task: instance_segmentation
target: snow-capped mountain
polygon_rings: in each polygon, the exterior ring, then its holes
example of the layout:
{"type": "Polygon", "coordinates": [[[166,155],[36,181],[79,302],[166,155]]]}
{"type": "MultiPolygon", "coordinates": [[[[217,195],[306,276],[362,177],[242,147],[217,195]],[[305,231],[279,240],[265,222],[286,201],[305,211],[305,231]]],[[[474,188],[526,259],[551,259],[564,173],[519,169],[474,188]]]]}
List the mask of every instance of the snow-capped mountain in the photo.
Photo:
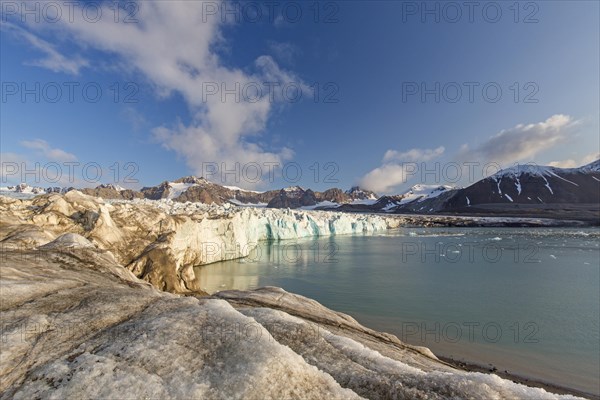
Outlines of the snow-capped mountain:
{"type": "Polygon", "coordinates": [[[577,203],[600,203],[600,160],[579,168],[561,168],[546,166],[520,165],[502,170],[458,192],[447,204],[451,208],[473,207],[482,204],[544,204],[577,203]]]}
{"type": "MultiPolygon", "coordinates": [[[[86,194],[107,199],[125,199],[146,198],[152,200],[168,199],[178,202],[196,202],[221,205],[231,203],[240,206],[268,206],[272,208],[296,208],[314,206],[324,206],[335,207],[341,204],[356,202],[373,203],[378,198],[374,193],[355,187],[347,191],[336,188],[329,189],[322,192],[314,192],[310,189],[305,189],[299,186],[292,186],[276,190],[262,192],[247,190],[234,186],[225,186],[214,183],[202,177],[188,176],[172,181],[165,181],[156,186],[145,187],[138,191],[127,189],[115,184],[102,184],[94,188],[85,188],[79,190],[86,194]]],[[[22,197],[26,197],[53,192],[65,192],[74,188],[49,188],[29,187],[26,183],[0,189],[7,194],[14,194],[23,193],[22,197]]]]}
{"type": "Polygon", "coordinates": [[[31,194],[33,195],[46,193],[46,189],[38,186],[30,186],[26,183],[22,183],[17,185],[4,187],[0,188],[0,190],[4,191],[11,192],[26,194],[31,194]]]}
{"type": "Polygon", "coordinates": [[[229,202],[238,205],[266,205],[279,191],[275,191],[261,192],[246,190],[233,186],[224,186],[211,182],[203,177],[187,176],[171,182],[167,181],[163,182],[157,186],[141,188],[141,192],[144,197],[151,200],[168,199],[179,202],[199,202],[207,204],[213,204],[221,205],[229,202]]]}
{"type": "Polygon", "coordinates": [[[383,197],[378,202],[382,211],[389,212],[429,212],[434,211],[431,204],[433,200],[441,196],[444,198],[449,194],[454,193],[457,189],[454,187],[446,185],[435,185],[417,184],[412,187],[401,195],[393,196],[386,196],[387,200],[387,204],[382,204],[383,197]]]}
{"type": "Polygon", "coordinates": [[[437,197],[442,194],[450,190],[454,190],[455,188],[451,186],[445,185],[432,185],[419,184],[415,185],[401,196],[400,204],[407,204],[413,202],[421,202],[427,199],[431,199],[437,197]]]}
{"type": "Polygon", "coordinates": [[[124,188],[118,185],[112,184],[102,184],[94,188],[86,188],[79,190],[85,194],[91,195],[96,197],[100,197],[108,199],[120,199],[131,200],[137,198],[143,198],[143,196],[140,192],[129,189],[124,188]]]}
{"type": "Polygon", "coordinates": [[[8,186],[4,187],[0,187],[0,194],[7,195],[18,198],[27,198],[32,197],[38,195],[50,193],[65,193],[75,188],[71,187],[49,187],[45,188],[38,186],[31,186],[25,183],[21,183],[17,185],[8,186]]]}
{"type": "Polygon", "coordinates": [[[378,197],[372,192],[361,189],[358,187],[354,187],[346,191],[336,188],[328,189],[322,192],[315,192],[310,189],[304,189],[297,186],[289,188],[285,188],[278,192],[268,204],[268,207],[275,208],[304,208],[335,209],[345,204],[350,204],[356,202],[360,202],[364,204],[373,204],[378,197]]]}
{"type": "MultiPolygon", "coordinates": [[[[222,186],[201,177],[189,176],[136,191],[105,183],[93,189],[82,189],[82,193],[108,199],[129,199],[144,198],[152,200],[168,199],[180,203],[186,202],[223,205],[228,203],[238,206],[315,209],[355,212],[426,213],[510,214],[544,216],[551,210],[551,217],[560,217],[558,209],[569,210],[576,220],[582,212],[592,219],[600,217],[600,160],[578,168],[561,168],[546,166],[520,165],[502,170],[465,188],[455,188],[451,186],[418,184],[401,194],[378,197],[375,193],[356,187],[344,191],[338,188],[334,188],[319,192],[297,186],[262,192],[246,190],[233,186],[222,186]]],[[[23,184],[0,189],[23,197],[53,192],[65,192],[73,188],[37,188],[23,184]]]]}
{"type": "Polygon", "coordinates": [[[298,186],[293,186],[289,187],[283,188],[281,190],[287,193],[292,194],[300,193],[304,192],[304,189],[302,187],[298,186]]]}
{"type": "Polygon", "coordinates": [[[166,181],[157,186],[143,188],[141,192],[145,198],[156,200],[161,199],[169,199],[180,202],[200,202],[209,204],[213,203],[220,205],[227,203],[238,205],[266,206],[270,208],[291,208],[327,206],[331,207],[356,201],[375,201],[378,197],[372,192],[356,187],[346,191],[336,188],[329,189],[322,192],[316,192],[296,185],[276,190],[261,192],[243,189],[233,186],[225,186],[214,183],[200,177],[189,176],[170,182],[166,181]]]}
{"type": "Polygon", "coordinates": [[[379,198],[370,195],[370,200],[356,200],[348,204],[341,205],[339,209],[344,211],[377,212],[384,212],[388,213],[401,212],[417,212],[421,211],[428,212],[430,208],[427,201],[444,195],[446,198],[449,193],[456,191],[455,187],[444,185],[435,185],[417,184],[401,194],[395,195],[386,195],[379,198]]]}
{"type": "Polygon", "coordinates": [[[166,181],[156,186],[142,188],[141,191],[144,197],[152,200],[167,199],[178,201],[198,201],[196,202],[223,204],[229,196],[231,190],[215,184],[202,177],[188,176],[172,181],[166,181]]]}
{"type": "Polygon", "coordinates": [[[292,208],[292,209],[309,206],[314,206],[318,202],[314,192],[311,189],[305,190],[297,186],[294,187],[281,189],[268,203],[267,207],[272,208],[292,208]]]}
{"type": "Polygon", "coordinates": [[[591,219],[598,220],[600,216],[600,160],[578,168],[561,168],[546,166],[520,165],[502,170],[465,188],[457,189],[448,188],[433,196],[402,204],[391,211],[401,213],[460,213],[484,215],[520,215],[569,219],[591,219]]]}
{"type": "Polygon", "coordinates": [[[355,186],[345,192],[348,196],[349,196],[354,200],[376,200],[379,198],[378,197],[374,192],[363,189],[358,186],[355,186]]]}
{"type": "Polygon", "coordinates": [[[576,169],[580,171],[581,172],[600,172],[600,159],[583,166],[579,168],[576,169]]]}
{"type": "Polygon", "coordinates": [[[97,188],[110,189],[118,191],[122,191],[127,190],[126,188],[119,186],[121,185],[109,184],[102,184],[97,187],[97,188]]]}

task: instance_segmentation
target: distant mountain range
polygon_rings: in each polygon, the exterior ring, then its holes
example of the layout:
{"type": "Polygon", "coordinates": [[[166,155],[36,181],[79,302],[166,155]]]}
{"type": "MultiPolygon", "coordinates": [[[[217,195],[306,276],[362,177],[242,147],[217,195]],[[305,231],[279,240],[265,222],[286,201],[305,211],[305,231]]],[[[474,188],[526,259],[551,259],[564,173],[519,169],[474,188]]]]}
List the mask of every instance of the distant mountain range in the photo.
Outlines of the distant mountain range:
{"type": "Polygon", "coordinates": [[[564,169],[552,167],[541,167],[525,165],[506,169],[480,181],[473,185],[458,192],[449,203],[450,207],[472,206],[482,204],[498,203],[535,204],[560,203],[594,203],[600,201],[600,160],[580,168],[564,169]]]}
{"type": "Polygon", "coordinates": [[[521,165],[506,169],[479,181],[468,187],[446,191],[435,197],[426,198],[419,201],[402,204],[391,210],[398,213],[435,213],[485,215],[526,216],[548,217],[566,219],[600,219],[600,159],[580,168],[560,168],[544,166],[521,165]]]}
{"type": "MultiPolygon", "coordinates": [[[[171,182],[167,180],[156,186],[143,188],[137,191],[110,184],[104,184],[94,188],[79,189],[85,194],[110,199],[168,199],[178,202],[197,202],[220,204],[230,203],[240,206],[254,206],[276,208],[295,208],[361,212],[440,214],[439,213],[485,215],[546,216],[565,219],[572,218],[600,219],[600,160],[578,168],[560,168],[544,166],[520,165],[500,171],[465,188],[456,188],[451,186],[417,184],[403,194],[378,196],[373,192],[356,187],[346,190],[334,188],[319,192],[297,186],[263,192],[252,191],[213,183],[201,177],[189,176],[171,182]]],[[[6,191],[31,195],[56,192],[61,193],[74,189],[55,187],[45,189],[22,184],[0,189],[6,191]]]]}

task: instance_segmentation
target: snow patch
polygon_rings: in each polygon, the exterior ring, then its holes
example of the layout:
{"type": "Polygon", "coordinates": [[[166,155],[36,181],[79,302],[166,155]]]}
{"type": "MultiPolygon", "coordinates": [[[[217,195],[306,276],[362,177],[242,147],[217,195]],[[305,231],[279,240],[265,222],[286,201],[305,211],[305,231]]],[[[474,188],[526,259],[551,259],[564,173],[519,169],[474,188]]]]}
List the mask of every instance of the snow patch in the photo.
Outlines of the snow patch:
{"type": "Polygon", "coordinates": [[[543,176],[540,176],[544,179],[545,183],[545,187],[549,190],[552,195],[554,195],[554,193],[547,179],[543,176]]]}
{"type": "Polygon", "coordinates": [[[496,176],[491,177],[493,178],[497,185],[498,192],[500,196],[502,196],[502,192],[500,187],[501,179],[502,181],[502,177],[501,175],[499,180],[496,176]]]}
{"type": "Polygon", "coordinates": [[[244,189],[234,186],[222,186],[225,188],[234,191],[238,191],[254,193],[259,194],[263,193],[263,192],[251,190],[244,189]]]}
{"type": "Polygon", "coordinates": [[[263,208],[267,207],[268,203],[244,203],[236,199],[229,199],[228,201],[233,204],[240,207],[252,207],[263,208]]]}
{"type": "Polygon", "coordinates": [[[293,192],[301,192],[305,190],[299,186],[290,186],[292,187],[287,187],[282,189],[283,191],[288,193],[293,192]]]}
{"type": "Polygon", "coordinates": [[[314,205],[308,206],[303,206],[298,209],[305,210],[314,210],[320,207],[322,207],[335,208],[340,206],[340,204],[335,202],[327,201],[323,201],[314,205]]]}
{"type": "Polygon", "coordinates": [[[178,197],[191,187],[196,186],[198,185],[194,184],[184,183],[179,183],[169,182],[169,193],[167,198],[170,199],[174,199],[178,197]]]}
{"type": "Polygon", "coordinates": [[[521,193],[522,189],[521,185],[520,180],[516,175],[515,177],[516,180],[515,185],[516,186],[519,196],[521,193]]]}
{"type": "MultiPolygon", "coordinates": [[[[378,199],[374,198],[370,198],[368,199],[358,199],[354,200],[350,203],[348,204],[355,205],[372,205],[376,203],[378,199]]],[[[369,196],[372,197],[374,196],[369,196]]]]}

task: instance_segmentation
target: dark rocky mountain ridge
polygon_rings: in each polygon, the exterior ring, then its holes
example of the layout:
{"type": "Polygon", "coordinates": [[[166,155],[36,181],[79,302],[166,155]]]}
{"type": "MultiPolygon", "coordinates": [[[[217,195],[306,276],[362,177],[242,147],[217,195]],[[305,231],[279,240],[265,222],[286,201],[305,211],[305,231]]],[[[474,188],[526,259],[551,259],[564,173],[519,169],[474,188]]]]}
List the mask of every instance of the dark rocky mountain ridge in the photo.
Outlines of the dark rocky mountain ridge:
{"type": "MultiPolygon", "coordinates": [[[[536,216],[558,218],[575,217],[595,220],[600,218],[600,160],[578,168],[561,168],[542,166],[520,165],[500,171],[465,188],[456,188],[440,185],[416,185],[403,194],[378,197],[375,193],[355,187],[345,191],[335,187],[321,192],[296,186],[275,190],[260,192],[219,185],[201,177],[189,176],[136,191],[109,184],[104,184],[92,189],[80,189],[84,194],[111,199],[168,199],[178,202],[200,202],[210,204],[262,205],[272,208],[308,208],[352,212],[374,212],[397,213],[489,215],[536,216]]],[[[74,188],[37,188],[21,184],[6,189],[14,192],[37,194],[68,191],[74,188]]]]}

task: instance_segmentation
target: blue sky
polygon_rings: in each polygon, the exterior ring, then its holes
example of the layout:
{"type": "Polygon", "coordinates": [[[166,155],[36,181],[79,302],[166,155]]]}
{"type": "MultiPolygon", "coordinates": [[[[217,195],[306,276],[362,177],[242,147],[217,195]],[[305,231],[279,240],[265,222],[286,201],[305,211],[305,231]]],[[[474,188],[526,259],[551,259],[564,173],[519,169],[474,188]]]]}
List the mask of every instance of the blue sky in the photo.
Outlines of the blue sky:
{"type": "Polygon", "coordinates": [[[598,159],[599,143],[600,7],[597,1],[475,2],[471,11],[461,2],[398,2],[386,1],[231,3],[185,1],[123,2],[116,19],[113,2],[77,2],[72,10],[59,1],[23,12],[23,2],[2,2],[1,58],[2,102],[1,119],[2,185],[22,181],[49,186],[59,167],[62,174],[57,184],[88,186],[112,182],[135,188],[191,174],[205,175],[217,182],[258,190],[297,184],[315,189],[361,185],[383,193],[399,192],[419,182],[446,183],[465,185],[470,182],[464,163],[475,163],[476,178],[482,178],[484,166],[509,166],[519,161],[570,167],[598,159]],[[454,164],[462,167],[460,179],[455,179],[454,164]],[[222,99],[222,85],[231,91],[222,99]],[[23,176],[24,169],[41,173],[23,176]],[[262,5],[260,16],[255,13],[257,3],[262,5]],[[425,169],[440,172],[423,176],[425,169]],[[263,96],[253,97],[258,86],[263,96]],[[137,182],[125,181],[127,174],[137,182]]]}

